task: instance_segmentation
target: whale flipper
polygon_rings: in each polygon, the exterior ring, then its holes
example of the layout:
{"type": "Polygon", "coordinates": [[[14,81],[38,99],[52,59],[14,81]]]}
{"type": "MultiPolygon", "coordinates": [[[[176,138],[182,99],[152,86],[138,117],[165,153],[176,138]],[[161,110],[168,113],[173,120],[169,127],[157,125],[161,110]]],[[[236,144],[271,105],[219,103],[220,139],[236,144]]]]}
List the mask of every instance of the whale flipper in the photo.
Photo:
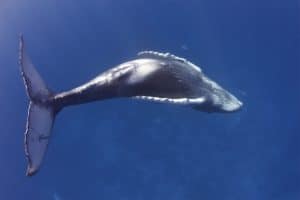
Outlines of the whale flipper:
{"type": "Polygon", "coordinates": [[[176,62],[180,62],[185,64],[191,67],[197,71],[200,72],[202,72],[202,69],[198,66],[194,64],[188,60],[184,58],[176,56],[176,55],[169,53],[163,53],[155,51],[140,51],[137,55],[138,57],[143,58],[148,58],[157,59],[176,62]]]}
{"type": "Polygon", "coordinates": [[[161,59],[167,59],[181,61],[183,62],[188,61],[184,58],[183,58],[173,55],[175,54],[167,53],[163,53],[155,51],[141,51],[137,53],[137,56],[140,57],[148,58],[161,59]]]}
{"type": "Polygon", "coordinates": [[[132,98],[144,100],[146,100],[154,102],[162,103],[166,103],[180,105],[199,105],[204,103],[205,101],[205,97],[193,98],[168,98],[162,97],[144,96],[136,96],[132,98]]]}
{"type": "Polygon", "coordinates": [[[54,119],[56,111],[55,107],[49,103],[47,101],[51,95],[50,91],[37,71],[27,55],[25,53],[23,37],[21,35],[20,40],[19,60],[21,68],[21,72],[24,82],[27,93],[30,100],[28,111],[27,121],[24,141],[26,157],[28,161],[28,165],[26,175],[31,176],[36,173],[39,169],[46,151],[53,124],[54,119]]]}

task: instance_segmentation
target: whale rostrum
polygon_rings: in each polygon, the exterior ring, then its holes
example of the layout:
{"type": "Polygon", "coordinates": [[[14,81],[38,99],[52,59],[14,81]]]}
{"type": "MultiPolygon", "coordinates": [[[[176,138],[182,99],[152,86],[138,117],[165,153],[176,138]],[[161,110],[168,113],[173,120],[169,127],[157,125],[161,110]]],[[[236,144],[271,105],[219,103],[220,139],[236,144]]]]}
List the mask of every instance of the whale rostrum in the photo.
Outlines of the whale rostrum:
{"type": "Polygon", "coordinates": [[[135,59],[125,62],[100,74],[93,79],[82,85],[70,90],[58,93],[54,93],[50,90],[41,77],[32,63],[25,51],[24,41],[22,36],[20,36],[20,47],[19,60],[21,68],[21,72],[27,93],[30,100],[25,135],[25,152],[28,164],[26,175],[31,176],[39,170],[47,148],[56,114],[61,111],[64,107],[96,101],[114,98],[128,98],[186,106],[205,112],[233,112],[238,110],[242,107],[242,103],[234,96],[204,74],[201,68],[186,59],[167,53],[163,53],[152,51],[140,51],[135,59]]]}

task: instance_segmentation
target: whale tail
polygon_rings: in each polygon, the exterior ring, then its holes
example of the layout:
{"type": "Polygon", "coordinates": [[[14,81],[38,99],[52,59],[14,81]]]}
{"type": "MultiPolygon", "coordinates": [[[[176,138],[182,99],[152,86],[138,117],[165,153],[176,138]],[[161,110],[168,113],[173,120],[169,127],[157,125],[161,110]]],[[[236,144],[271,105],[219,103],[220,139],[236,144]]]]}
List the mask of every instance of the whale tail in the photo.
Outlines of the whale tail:
{"type": "Polygon", "coordinates": [[[31,176],[35,174],[39,169],[43,160],[48,144],[55,116],[59,109],[50,101],[50,97],[54,94],[49,90],[43,80],[26,54],[23,38],[21,34],[20,38],[19,49],[19,63],[21,67],[21,72],[24,82],[27,93],[30,100],[28,111],[27,120],[24,143],[25,147],[25,152],[28,164],[26,175],[31,176]]]}

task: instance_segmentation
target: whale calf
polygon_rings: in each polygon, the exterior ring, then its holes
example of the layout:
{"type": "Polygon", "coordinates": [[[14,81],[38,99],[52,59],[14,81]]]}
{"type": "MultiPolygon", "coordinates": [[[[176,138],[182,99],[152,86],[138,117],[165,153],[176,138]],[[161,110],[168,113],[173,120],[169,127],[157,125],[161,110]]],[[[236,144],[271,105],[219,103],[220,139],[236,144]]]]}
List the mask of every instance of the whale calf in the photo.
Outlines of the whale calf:
{"type": "Polygon", "coordinates": [[[169,53],[162,53],[151,51],[143,51],[138,54],[136,59],[125,62],[102,73],[95,78],[80,86],[65,92],[57,93],[52,92],[45,83],[35,68],[25,51],[24,41],[22,36],[20,36],[19,53],[19,60],[21,71],[28,97],[30,101],[28,111],[27,121],[24,141],[25,147],[25,153],[28,163],[26,174],[28,176],[32,176],[39,170],[45,154],[51,134],[54,120],[57,113],[67,106],[81,104],[99,100],[124,97],[151,101],[156,102],[188,106],[197,110],[207,112],[233,112],[239,110],[242,106],[242,102],[219,85],[207,77],[198,66],[183,58],[178,57],[169,53]]]}

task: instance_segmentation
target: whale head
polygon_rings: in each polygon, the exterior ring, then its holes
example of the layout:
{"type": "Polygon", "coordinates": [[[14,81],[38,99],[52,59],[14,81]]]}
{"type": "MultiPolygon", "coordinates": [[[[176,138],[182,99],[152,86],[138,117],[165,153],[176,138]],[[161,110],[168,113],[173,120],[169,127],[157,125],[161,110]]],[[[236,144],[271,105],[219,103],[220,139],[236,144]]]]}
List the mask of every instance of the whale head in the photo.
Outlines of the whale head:
{"type": "Polygon", "coordinates": [[[240,110],[243,105],[243,104],[239,99],[229,92],[221,87],[221,86],[204,75],[202,77],[201,86],[199,87],[199,91],[201,95],[205,97],[205,102],[202,104],[194,106],[195,109],[200,110],[206,112],[224,112],[222,113],[234,112],[240,110]]]}
{"type": "Polygon", "coordinates": [[[128,80],[127,78],[126,86],[130,85],[132,95],[140,99],[184,105],[188,105],[200,111],[209,112],[232,112],[237,111],[244,105],[236,97],[209,78],[204,74],[201,68],[186,59],[178,57],[169,53],[162,53],[150,51],[144,51],[139,53],[139,59],[132,61],[135,68],[130,74],[128,80]]]}

